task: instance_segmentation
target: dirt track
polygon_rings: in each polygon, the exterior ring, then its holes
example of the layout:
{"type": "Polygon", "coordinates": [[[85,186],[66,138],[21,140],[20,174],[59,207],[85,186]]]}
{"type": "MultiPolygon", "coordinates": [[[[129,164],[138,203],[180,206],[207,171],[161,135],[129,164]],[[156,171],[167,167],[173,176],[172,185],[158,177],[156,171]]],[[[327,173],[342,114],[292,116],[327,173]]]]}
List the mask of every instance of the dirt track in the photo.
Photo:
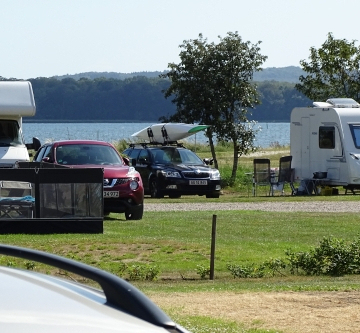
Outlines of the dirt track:
{"type": "Polygon", "coordinates": [[[245,293],[220,292],[210,293],[200,292],[196,293],[176,293],[171,295],[167,294],[150,296],[163,309],[181,307],[181,313],[193,315],[216,317],[245,324],[246,328],[274,329],[292,333],[329,333],[360,332],[360,292],[279,292],[245,293]]]}

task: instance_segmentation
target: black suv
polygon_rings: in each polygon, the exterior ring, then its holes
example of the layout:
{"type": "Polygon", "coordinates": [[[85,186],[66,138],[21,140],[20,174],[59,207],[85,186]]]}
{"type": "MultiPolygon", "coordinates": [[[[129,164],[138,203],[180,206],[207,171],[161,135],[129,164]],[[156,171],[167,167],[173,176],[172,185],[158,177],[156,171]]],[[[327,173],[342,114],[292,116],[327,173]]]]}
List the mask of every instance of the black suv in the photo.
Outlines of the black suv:
{"type": "Polygon", "coordinates": [[[132,164],[141,175],[143,181],[145,194],[149,194],[154,198],[161,198],[168,194],[170,198],[178,198],[182,195],[206,195],[207,198],[219,198],[221,187],[221,180],[219,171],[209,166],[209,160],[205,159],[203,160],[190,150],[180,145],[153,146],[144,144],[136,145],[132,144],[122,153],[126,155],[132,160],[132,164]]]}

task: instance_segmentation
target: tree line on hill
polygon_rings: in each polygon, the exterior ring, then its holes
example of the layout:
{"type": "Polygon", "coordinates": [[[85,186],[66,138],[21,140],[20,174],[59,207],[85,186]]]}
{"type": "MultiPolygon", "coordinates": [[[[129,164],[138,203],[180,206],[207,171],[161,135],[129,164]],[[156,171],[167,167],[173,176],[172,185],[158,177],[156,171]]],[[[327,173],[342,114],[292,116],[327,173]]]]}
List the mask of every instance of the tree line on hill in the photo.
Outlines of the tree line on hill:
{"type": "MultiPolygon", "coordinates": [[[[164,92],[170,85],[169,80],[156,77],[147,77],[142,75],[120,79],[100,77],[93,79],[82,77],[78,79],[70,78],[42,78],[28,79],[32,83],[37,109],[36,115],[30,119],[24,121],[80,121],[109,122],[113,121],[126,122],[157,122],[160,117],[169,116],[175,113],[176,109],[169,99],[165,99],[164,92]]],[[[254,109],[249,119],[261,122],[289,122],[291,110],[295,107],[311,105],[311,101],[295,89],[295,83],[272,81],[261,81],[257,83],[262,103],[254,109]]]]}

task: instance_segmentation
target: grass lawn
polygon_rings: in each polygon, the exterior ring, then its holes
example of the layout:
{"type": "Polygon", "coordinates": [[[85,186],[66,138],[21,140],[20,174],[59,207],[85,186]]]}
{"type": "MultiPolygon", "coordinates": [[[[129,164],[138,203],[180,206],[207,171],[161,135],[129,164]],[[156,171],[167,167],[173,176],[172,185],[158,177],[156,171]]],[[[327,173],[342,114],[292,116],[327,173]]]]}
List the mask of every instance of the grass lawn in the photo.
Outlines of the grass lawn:
{"type": "MultiPolygon", "coordinates": [[[[129,267],[142,266],[159,268],[158,280],[154,281],[132,281],[135,285],[148,294],[170,292],[179,292],[186,293],[200,291],[222,292],[227,291],[248,291],[313,290],[359,290],[359,276],[352,276],[335,278],[325,277],[312,277],[287,275],[254,279],[234,279],[227,268],[227,264],[259,264],[272,258],[285,258],[285,250],[290,249],[297,251],[308,251],[311,247],[316,246],[323,237],[331,235],[351,242],[360,232],[358,213],[317,213],[297,212],[290,213],[251,211],[191,211],[187,212],[146,212],[143,219],[139,221],[125,221],[123,214],[111,214],[104,222],[104,234],[32,235],[0,235],[2,243],[27,247],[46,251],[84,262],[127,278],[129,277],[123,270],[124,263],[129,267]],[[201,279],[197,271],[198,266],[209,267],[212,220],[214,213],[217,217],[216,249],[215,258],[215,281],[201,279]]],[[[211,318],[203,318],[181,317],[181,309],[171,314],[185,324],[190,322],[189,327],[195,332],[254,332],[231,322],[218,321],[211,318]],[[201,328],[210,325],[212,329],[208,330],[201,328]],[[220,326],[224,330],[215,330],[220,326]]],[[[324,200],[324,197],[277,197],[273,198],[240,196],[236,194],[221,197],[221,201],[306,200],[324,200]]],[[[25,268],[27,263],[0,256],[1,265],[15,265],[25,268]]],[[[348,195],[346,196],[326,197],[327,200],[357,200],[358,196],[348,195]]],[[[185,201],[194,201],[195,197],[184,197],[170,202],[185,201]]],[[[39,264],[37,270],[50,272],[51,268],[39,264]]],[[[162,199],[155,202],[169,202],[169,199],[162,199]]],[[[154,200],[147,198],[146,202],[154,203],[154,200]]],[[[197,197],[198,202],[205,199],[197,197]]]]}

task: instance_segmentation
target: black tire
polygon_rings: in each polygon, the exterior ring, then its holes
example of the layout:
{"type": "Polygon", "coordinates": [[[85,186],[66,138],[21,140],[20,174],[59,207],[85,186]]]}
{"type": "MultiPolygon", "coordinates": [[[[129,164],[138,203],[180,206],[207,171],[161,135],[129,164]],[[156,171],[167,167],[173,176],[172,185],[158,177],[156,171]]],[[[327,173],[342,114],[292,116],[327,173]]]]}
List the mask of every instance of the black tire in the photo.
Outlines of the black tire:
{"type": "Polygon", "coordinates": [[[171,194],[169,194],[169,198],[174,198],[172,199],[179,198],[181,197],[181,194],[173,193],[171,194]]]}
{"type": "Polygon", "coordinates": [[[142,203],[141,206],[137,209],[133,211],[127,212],[125,212],[126,221],[127,220],[141,220],[143,216],[144,207],[142,203]]]}
{"type": "Polygon", "coordinates": [[[206,194],[206,198],[219,198],[220,197],[220,193],[214,193],[216,194],[211,193],[213,194],[206,194]]]}
{"type": "Polygon", "coordinates": [[[150,179],[150,192],[151,198],[163,198],[164,196],[164,194],[160,191],[158,181],[158,179],[154,177],[150,179]]]}

